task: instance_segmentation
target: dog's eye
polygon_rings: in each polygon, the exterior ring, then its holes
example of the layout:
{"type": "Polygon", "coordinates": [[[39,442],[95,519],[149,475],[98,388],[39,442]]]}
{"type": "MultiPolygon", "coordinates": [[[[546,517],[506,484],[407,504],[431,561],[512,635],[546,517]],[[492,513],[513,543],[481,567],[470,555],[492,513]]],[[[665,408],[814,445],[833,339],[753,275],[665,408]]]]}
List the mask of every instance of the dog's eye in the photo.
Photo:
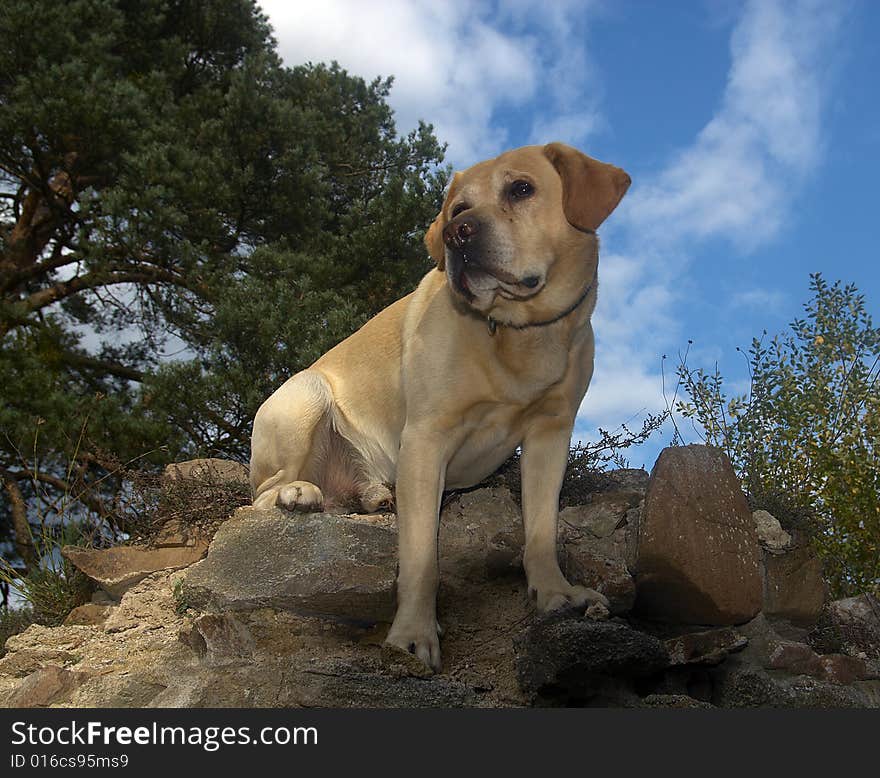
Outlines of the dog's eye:
{"type": "Polygon", "coordinates": [[[454,218],[458,215],[464,211],[468,209],[469,206],[465,203],[462,202],[455,205],[451,212],[451,217],[454,218]]]}
{"type": "Polygon", "coordinates": [[[514,199],[520,200],[525,199],[533,195],[535,190],[532,184],[526,181],[520,180],[513,183],[510,188],[510,196],[514,199]]]}

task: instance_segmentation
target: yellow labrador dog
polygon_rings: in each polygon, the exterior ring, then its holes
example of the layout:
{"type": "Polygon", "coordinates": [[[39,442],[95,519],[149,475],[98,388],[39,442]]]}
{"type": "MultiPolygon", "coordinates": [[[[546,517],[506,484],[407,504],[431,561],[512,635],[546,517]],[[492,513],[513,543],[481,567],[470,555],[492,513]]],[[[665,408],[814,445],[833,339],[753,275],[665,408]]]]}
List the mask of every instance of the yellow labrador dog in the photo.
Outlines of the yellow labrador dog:
{"type": "Polygon", "coordinates": [[[436,597],[438,582],[438,514],[443,490],[477,485],[521,446],[524,564],[529,589],[541,611],[605,600],[598,592],[569,584],[559,568],[556,549],[558,497],[565,470],[574,420],[593,373],[594,341],[590,320],[597,296],[598,241],[595,231],[615,208],[631,183],[626,172],[559,143],[515,149],[455,175],[442,210],[426,234],[427,248],[436,265],[412,293],[388,307],[306,369],[290,378],[260,407],[253,425],[251,476],[256,506],[311,511],[353,499],[367,512],[392,504],[389,485],[394,484],[399,533],[397,612],[386,641],[413,653],[436,671],[440,666],[436,597]]]}

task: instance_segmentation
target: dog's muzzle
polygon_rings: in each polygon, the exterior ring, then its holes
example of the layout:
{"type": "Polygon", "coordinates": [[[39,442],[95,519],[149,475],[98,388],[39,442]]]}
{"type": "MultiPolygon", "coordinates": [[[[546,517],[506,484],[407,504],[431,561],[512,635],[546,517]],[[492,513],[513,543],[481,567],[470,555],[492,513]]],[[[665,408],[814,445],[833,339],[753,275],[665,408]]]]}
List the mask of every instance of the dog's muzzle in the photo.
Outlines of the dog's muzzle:
{"type": "Polygon", "coordinates": [[[486,247],[487,234],[480,222],[473,214],[463,214],[451,220],[444,228],[442,236],[449,253],[449,265],[454,286],[470,301],[474,298],[475,287],[485,288],[487,279],[491,279],[491,284],[497,288],[497,292],[507,299],[529,299],[541,291],[543,278],[537,275],[528,275],[520,278],[498,267],[491,260],[491,250],[486,247]]]}

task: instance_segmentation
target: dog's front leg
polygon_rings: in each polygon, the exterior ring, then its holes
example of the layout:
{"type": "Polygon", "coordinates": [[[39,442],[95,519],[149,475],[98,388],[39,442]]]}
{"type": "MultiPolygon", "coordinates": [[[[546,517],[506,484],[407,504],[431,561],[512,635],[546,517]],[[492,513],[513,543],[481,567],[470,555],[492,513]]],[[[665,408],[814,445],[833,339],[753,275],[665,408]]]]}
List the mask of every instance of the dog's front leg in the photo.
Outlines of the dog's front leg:
{"type": "Polygon", "coordinates": [[[549,417],[535,422],[527,432],[522,445],[521,469],[522,473],[522,497],[525,545],[523,562],[527,577],[529,592],[535,597],[539,611],[549,611],[569,606],[580,607],[593,602],[601,602],[607,606],[608,602],[604,596],[594,590],[570,584],[560,570],[557,553],[557,523],[559,494],[565,473],[573,424],[558,417],[549,417]]]}
{"type": "Polygon", "coordinates": [[[438,550],[439,509],[445,477],[446,459],[443,442],[430,434],[406,428],[403,433],[397,468],[396,493],[399,542],[399,569],[397,587],[397,611],[386,641],[414,654],[436,672],[441,666],[436,607],[436,595],[439,582],[438,550]]]}

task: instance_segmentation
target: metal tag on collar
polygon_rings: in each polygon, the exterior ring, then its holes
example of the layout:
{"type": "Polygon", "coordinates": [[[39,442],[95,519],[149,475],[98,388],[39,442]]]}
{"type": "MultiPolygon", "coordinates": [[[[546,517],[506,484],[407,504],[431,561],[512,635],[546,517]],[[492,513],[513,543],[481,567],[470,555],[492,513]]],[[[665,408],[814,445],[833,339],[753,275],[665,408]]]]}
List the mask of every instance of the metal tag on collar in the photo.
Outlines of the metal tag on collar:
{"type": "Polygon", "coordinates": [[[497,328],[497,323],[491,316],[487,316],[487,325],[490,336],[494,336],[496,332],[497,328]]]}

